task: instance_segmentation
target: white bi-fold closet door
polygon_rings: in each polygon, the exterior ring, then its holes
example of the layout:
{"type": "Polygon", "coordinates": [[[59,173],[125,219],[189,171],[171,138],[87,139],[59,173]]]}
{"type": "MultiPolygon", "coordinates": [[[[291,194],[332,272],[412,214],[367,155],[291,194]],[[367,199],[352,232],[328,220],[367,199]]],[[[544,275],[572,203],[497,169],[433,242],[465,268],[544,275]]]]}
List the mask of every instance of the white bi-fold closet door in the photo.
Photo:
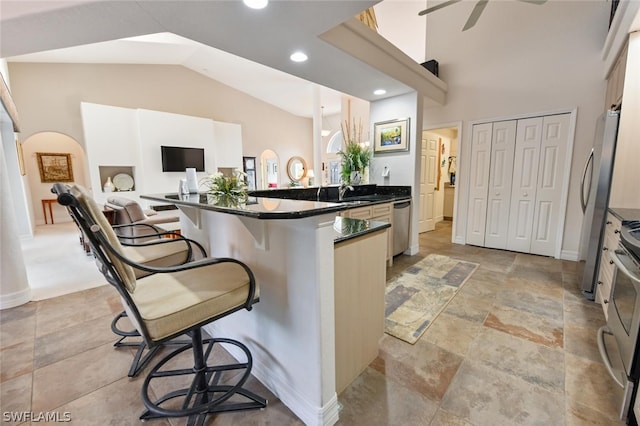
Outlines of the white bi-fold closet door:
{"type": "Polygon", "coordinates": [[[561,208],[563,203],[564,171],[569,143],[570,113],[524,119],[500,121],[473,125],[472,137],[469,204],[466,239],[467,243],[482,246],[550,256],[555,254],[561,208]]]}

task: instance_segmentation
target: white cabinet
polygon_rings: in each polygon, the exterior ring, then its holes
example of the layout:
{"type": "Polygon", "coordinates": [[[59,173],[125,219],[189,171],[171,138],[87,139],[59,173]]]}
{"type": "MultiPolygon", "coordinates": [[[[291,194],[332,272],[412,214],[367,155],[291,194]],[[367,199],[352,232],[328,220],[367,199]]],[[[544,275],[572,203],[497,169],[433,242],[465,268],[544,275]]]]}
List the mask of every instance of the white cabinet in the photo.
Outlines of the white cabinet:
{"type": "Polygon", "coordinates": [[[217,168],[226,168],[243,170],[242,155],[242,134],[240,125],[232,123],[217,122],[213,121],[214,136],[215,158],[217,168]]]}
{"type": "Polygon", "coordinates": [[[444,193],[443,212],[443,216],[445,220],[453,220],[454,203],[455,191],[455,186],[450,185],[449,183],[444,183],[444,193]]]}
{"type": "Polygon", "coordinates": [[[384,333],[384,322],[386,269],[384,260],[386,255],[384,244],[387,234],[391,233],[388,228],[376,232],[335,244],[334,254],[335,342],[335,351],[336,391],[339,395],[353,380],[357,378],[378,355],[379,341],[384,333]]]}
{"type": "Polygon", "coordinates": [[[504,121],[474,125],[472,135],[470,180],[466,240],[469,244],[549,256],[555,256],[557,242],[562,232],[561,216],[564,188],[566,188],[568,176],[565,172],[570,143],[569,138],[570,113],[525,119],[504,121]]]}
{"type": "Polygon", "coordinates": [[[638,158],[640,158],[640,145],[638,137],[640,133],[640,81],[640,30],[629,35],[628,51],[626,57],[626,74],[624,78],[624,99],[621,111],[616,148],[615,161],[613,172],[609,204],[618,208],[640,208],[640,200],[638,188],[638,182],[640,182],[640,167],[638,167],[638,158]]]}
{"type": "Polygon", "coordinates": [[[597,283],[596,296],[596,302],[601,304],[604,311],[605,318],[608,317],[607,306],[610,300],[614,268],[613,262],[608,254],[609,251],[616,250],[620,241],[621,221],[609,212],[606,221],[603,241],[600,248],[601,254],[597,283]]]}
{"type": "Polygon", "coordinates": [[[605,100],[605,110],[611,109],[612,105],[619,105],[622,101],[627,61],[628,42],[623,48],[616,61],[607,79],[607,84],[605,100]]]}

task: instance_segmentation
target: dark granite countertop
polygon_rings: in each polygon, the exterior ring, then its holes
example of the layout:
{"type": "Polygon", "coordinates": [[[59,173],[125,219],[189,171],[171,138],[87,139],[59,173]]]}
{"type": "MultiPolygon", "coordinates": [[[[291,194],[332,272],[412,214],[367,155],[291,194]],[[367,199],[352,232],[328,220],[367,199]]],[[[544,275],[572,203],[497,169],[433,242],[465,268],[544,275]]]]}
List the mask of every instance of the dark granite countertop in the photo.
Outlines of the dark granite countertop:
{"type": "Polygon", "coordinates": [[[314,201],[321,201],[346,204],[348,208],[354,208],[363,205],[368,205],[411,200],[411,186],[391,186],[371,184],[353,185],[353,190],[347,190],[342,201],[338,199],[339,185],[334,185],[319,187],[280,189],[261,190],[250,192],[251,196],[286,199],[314,201]]]}
{"type": "Polygon", "coordinates": [[[640,209],[622,208],[609,207],[609,211],[621,221],[640,220],[640,209]]]}
{"type": "Polygon", "coordinates": [[[248,197],[247,201],[242,203],[226,200],[214,200],[205,193],[180,195],[173,193],[163,194],[140,195],[140,198],[166,203],[170,203],[180,206],[186,206],[266,220],[271,219],[296,219],[336,212],[348,209],[349,205],[345,203],[338,203],[259,197],[248,197]]]}
{"type": "MultiPolygon", "coordinates": [[[[141,198],[155,201],[170,202],[179,206],[186,206],[261,219],[296,219],[340,211],[349,208],[350,203],[333,203],[260,197],[249,197],[246,203],[239,203],[226,201],[214,200],[205,193],[181,195],[174,193],[162,194],[140,195],[141,198]]],[[[333,225],[334,235],[334,243],[338,243],[392,226],[387,222],[348,218],[337,216],[333,225]]]]}
{"type": "Polygon", "coordinates": [[[387,228],[392,226],[387,222],[350,218],[346,218],[338,216],[335,220],[333,227],[335,232],[334,243],[338,243],[387,228]]]}

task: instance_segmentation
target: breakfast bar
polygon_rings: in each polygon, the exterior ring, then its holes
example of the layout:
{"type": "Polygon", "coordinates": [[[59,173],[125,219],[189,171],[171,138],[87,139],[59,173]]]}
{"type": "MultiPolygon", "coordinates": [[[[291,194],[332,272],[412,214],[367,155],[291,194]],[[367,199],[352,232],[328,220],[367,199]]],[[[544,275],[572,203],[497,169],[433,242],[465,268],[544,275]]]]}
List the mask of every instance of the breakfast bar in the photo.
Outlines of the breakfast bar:
{"type": "MultiPolygon", "coordinates": [[[[338,421],[337,392],[342,390],[377,356],[377,343],[383,332],[386,245],[389,223],[339,217],[339,213],[350,206],[338,203],[258,197],[249,197],[246,201],[220,200],[205,194],[178,195],[174,193],[141,196],[154,202],[175,204],[180,211],[180,223],[182,234],[203,244],[212,257],[232,257],[245,262],[256,276],[260,299],[251,313],[239,311],[204,328],[212,336],[236,339],[247,345],[253,354],[253,374],[307,425],[332,425],[338,421]]],[[[234,347],[228,351],[235,356],[234,347]]]]}

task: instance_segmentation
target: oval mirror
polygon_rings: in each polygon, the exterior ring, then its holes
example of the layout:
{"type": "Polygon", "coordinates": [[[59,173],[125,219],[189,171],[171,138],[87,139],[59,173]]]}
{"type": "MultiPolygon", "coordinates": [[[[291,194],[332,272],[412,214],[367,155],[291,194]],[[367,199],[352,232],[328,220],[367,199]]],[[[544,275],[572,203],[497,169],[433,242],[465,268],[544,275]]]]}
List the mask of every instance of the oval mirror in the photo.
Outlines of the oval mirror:
{"type": "Polygon", "coordinates": [[[306,176],[307,170],[307,166],[305,160],[301,157],[295,156],[290,158],[287,164],[287,173],[291,181],[298,182],[306,176]]]}

